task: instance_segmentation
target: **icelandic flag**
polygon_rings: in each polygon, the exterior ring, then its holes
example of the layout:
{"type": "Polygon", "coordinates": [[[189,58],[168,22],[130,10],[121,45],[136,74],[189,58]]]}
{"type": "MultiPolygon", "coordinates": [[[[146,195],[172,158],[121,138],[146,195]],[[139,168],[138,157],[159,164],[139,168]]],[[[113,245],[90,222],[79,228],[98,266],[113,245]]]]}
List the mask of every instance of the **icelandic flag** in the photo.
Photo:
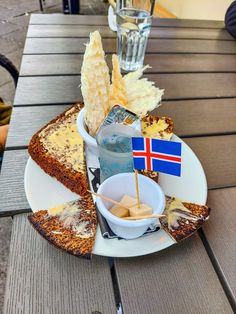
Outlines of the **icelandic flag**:
{"type": "Polygon", "coordinates": [[[181,143],[149,138],[139,137],[132,137],[132,147],[133,153],[134,169],[139,170],[143,170],[145,169],[164,173],[176,176],[181,176],[181,143]]]}

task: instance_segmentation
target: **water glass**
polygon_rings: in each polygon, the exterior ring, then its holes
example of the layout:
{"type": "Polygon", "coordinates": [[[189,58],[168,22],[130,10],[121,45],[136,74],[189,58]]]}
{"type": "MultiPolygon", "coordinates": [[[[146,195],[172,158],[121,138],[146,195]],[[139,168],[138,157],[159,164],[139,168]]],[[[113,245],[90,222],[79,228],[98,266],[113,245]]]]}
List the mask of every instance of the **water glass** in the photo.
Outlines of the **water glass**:
{"type": "Polygon", "coordinates": [[[131,127],[125,125],[119,124],[112,124],[102,128],[98,133],[96,139],[98,145],[100,168],[100,181],[102,182],[106,180],[107,178],[119,173],[133,172],[133,161],[132,150],[131,137],[140,136],[140,132],[131,127]]]}
{"type": "Polygon", "coordinates": [[[152,16],[155,3],[155,0],[117,0],[116,9],[117,33],[117,37],[118,55],[121,68],[126,71],[133,71],[138,69],[142,67],[145,55],[145,52],[152,21],[152,16]]]}

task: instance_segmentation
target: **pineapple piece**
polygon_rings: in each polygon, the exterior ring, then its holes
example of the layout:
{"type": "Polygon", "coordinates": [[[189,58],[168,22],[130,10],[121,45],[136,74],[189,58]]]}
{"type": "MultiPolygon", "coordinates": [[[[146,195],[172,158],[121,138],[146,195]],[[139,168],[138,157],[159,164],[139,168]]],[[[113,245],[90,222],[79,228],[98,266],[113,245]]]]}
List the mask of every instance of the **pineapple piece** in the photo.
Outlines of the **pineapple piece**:
{"type": "Polygon", "coordinates": [[[109,70],[105,60],[105,56],[102,45],[100,33],[96,31],[90,34],[90,42],[86,46],[83,62],[81,70],[81,89],[84,101],[85,115],[85,122],[88,128],[90,135],[94,136],[102,122],[106,116],[109,110],[109,95],[110,85],[109,70]]]}
{"type": "Polygon", "coordinates": [[[118,56],[114,54],[112,56],[112,64],[113,68],[112,73],[112,84],[110,87],[110,107],[111,109],[114,105],[118,104],[123,106],[126,107],[127,103],[126,86],[121,74],[120,69],[118,58],[118,56]]]}

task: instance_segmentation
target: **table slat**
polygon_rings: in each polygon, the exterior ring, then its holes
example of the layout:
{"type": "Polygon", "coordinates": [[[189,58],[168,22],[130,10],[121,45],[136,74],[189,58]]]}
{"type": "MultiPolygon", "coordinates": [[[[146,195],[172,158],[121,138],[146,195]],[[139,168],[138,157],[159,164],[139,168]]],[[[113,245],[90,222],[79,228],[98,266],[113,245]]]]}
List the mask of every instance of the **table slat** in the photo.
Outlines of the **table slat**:
{"type": "Polygon", "coordinates": [[[229,188],[227,189],[215,190],[210,192],[208,196],[208,203],[212,210],[210,219],[208,223],[204,225],[203,230],[212,251],[215,259],[220,269],[223,273],[224,282],[228,287],[231,292],[233,302],[235,311],[236,311],[236,278],[235,274],[236,256],[236,248],[235,244],[236,240],[236,188],[229,188]]]}
{"type": "MultiPolygon", "coordinates": [[[[89,26],[83,25],[29,25],[27,37],[72,37],[76,38],[83,37],[88,37],[90,33],[96,30],[99,30],[102,37],[116,38],[116,34],[110,30],[108,26],[100,26],[93,25],[89,26]]],[[[151,29],[149,37],[152,38],[185,38],[194,39],[229,40],[235,40],[226,30],[222,29],[206,29],[184,28],[174,28],[170,27],[164,28],[155,28],[155,27],[151,29]]]]}
{"type": "MultiPolygon", "coordinates": [[[[86,15],[86,16],[81,15],[79,16],[74,15],[70,16],[71,15],[55,14],[31,14],[30,24],[62,24],[97,25],[108,25],[107,16],[93,16],[95,15],[90,16],[86,15]]],[[[225,26],[223,21],[200,20],[180,19],[153,18],[152,26],[165,27],[180,27],[213,28],[224,28],[225,26]]]]}
{"type": "Polygon", "coordinates": [[[44,108],[40,106],[28,107],[19,107],[21,108],[14,107],[12,112],[11,119],[11,123],[9,129],[6,147],[9,148],[24,147],[28,146],[30,140],[34,133],[35,133],[46,124],[72,105],[56,105],[54,106],[48,106],[44,108]],[[18,121],[22,121],[19,125],[18,121]],[[34,123],[31,122],[34,121],[34,123]]]}
{"type": "Polygon", "coordinates": [[[208,188],[218,188],[230,186],[236,186],[236,165],[234,156],[236,156],[236,135],[229,135],[225,136],[219,136],[196,138],[189,138],[183,139],[193,150],[198,157],[202,164],[205,171],[208,183],[208,188]]]}
{"type": "Polygon", "coordinates": [[[10,250],[7,282],[5,299],[4,314],[21,313],[27,314],[36,313],[72,313],[76,314],[85,313],[90,314],[99,312],[105,314],[116,313],[116,309],[113,291],[111,276],[107,258],[94,256],[91,261],[84,260],[70,255],[55,248],[40,237],[29,223],[26,215],[14,216],[10,250]]]}
{"type": "MultiPolygon", "coordinates": [[[[148,64],[152,67],[145,72],[150,73],[171,73],[186,72],[184,73],[193,72],[236,72],[236,57],[233,55],[225,55],[223,59],[221,55],[201,54],[160,54],[157,56],[154,54],[148,54],[145,58],[144,64],[148,64]]],[[[71,54],[55,55],[24,55],[21,64],[21,76],[32,76],[39,75],[37,76],[50,75],[57,75],[80,74],[83,59],[83,55],[71,54]]],[[[109,68],[112,69],[111,62],[111,55],[108,55],[106,59],[109,68]]]]}
{"type": "MultiPolygon", "coordinates": [[[[214,100],[205,100],[175,101],[163,102],[162,106],[155,110],[154,114],[161,116],[170,116],[174,121],[174,132],[179,136],[188,136],[207,135],[231,133],[236,133],[236,125],[235,120],[236,112],[235,99],[214,100]]],[[[49,106],[42,108],[41,106],[25,107],[14,107],[11,118],[11,123],[8,135],[7,143],[6,147],[9,148],[27,146],[33,134],[53,118],[70,106],[71,105],[60,105],[49,106]],[[17,122],[21,120],[21,124],[17,122]]]]}
{"type": "MultiPolygon", "coordinates": [[[[236,41],[224,41],[210,40],[182,39],[155,39],[149,38],[147,48],[147,53],[204,53],[220,54],[224,53],[229,54],[236,54],[236,41]]],[[[25,43],[24,54],[34,54],[77,53],[84,53],[85,49],[85,43],[88,42],[88,38],[27,38],[25,43]]],[[[104,50],[108,53],[112,53],[116,52],[116,38],[104,38],[102,39],[104,50]]]]}
{"type": "Polygon", "coordinates": [[[115,262],[116,275],[117,275],[123,309],[125,313],[140,313],[144,314],[155,313],[172,314],[176,313],[191,314],[212,314],[233,313],[215,272],[204,248],[198,236],[196,235],[182,243],[147,257],[137,257],[134,259],[116,259],[115,262]]]}
{"type": "MultiPolygon", "coordinates": [[[[144,76],[155,82],[155,85],[165,89],[164,100],[190,99],[236,97],[236,73],[190,73],[186,74],[147,74],[144,76]]],[[[81,100],[81,91],[79,87],[80,83],[80,76],[40,76],[36,77],[19,77],[14,103],[16,105],[26,105],[62,103],[72,103],[81,100]],[[44,92],[46,89],[47,93],[44,92]]]]}

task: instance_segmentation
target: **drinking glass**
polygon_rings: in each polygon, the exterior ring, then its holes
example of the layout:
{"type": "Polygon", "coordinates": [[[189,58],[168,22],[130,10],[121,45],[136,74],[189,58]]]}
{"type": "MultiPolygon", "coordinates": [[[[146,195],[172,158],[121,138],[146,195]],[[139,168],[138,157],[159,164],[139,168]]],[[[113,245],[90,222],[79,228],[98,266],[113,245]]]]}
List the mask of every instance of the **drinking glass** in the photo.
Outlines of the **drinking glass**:
{"type": "Polygon", "coordinates": [[[133,161],[132,150],[131,137],[140,136],[140,132],[131,127],[125,125],[119,124],[112,124],[102,128],[98,133],[96,139],[98,145],[100,168],[100,181],[102,182],[106,180],[107,178],[119,173],[132,172],[133,170],[133,161]]]}
{"type": "Polygon", "coordinates": [[[138,69],[142,67],[144,59],[147,42],[151,27],[153,10],[155,4],[155,0],[117,0],[116,9],[117,33],[118,56],[121,68],[126,71],[133,71],[138,69]]]}

